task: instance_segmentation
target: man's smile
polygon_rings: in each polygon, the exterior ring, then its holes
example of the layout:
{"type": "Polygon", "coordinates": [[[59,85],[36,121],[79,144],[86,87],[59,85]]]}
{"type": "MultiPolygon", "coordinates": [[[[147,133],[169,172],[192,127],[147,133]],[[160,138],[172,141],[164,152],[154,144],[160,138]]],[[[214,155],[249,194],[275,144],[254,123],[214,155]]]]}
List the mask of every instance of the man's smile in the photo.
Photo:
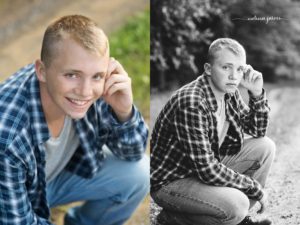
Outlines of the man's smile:
{"type": "Polygon", "coordinates": [[[70,98],[67,97],[67,100],[73,104],[80,107],[85,107],[83,106],[89,105],[87,104],[91,101],[89,100],[82,100],[78,99],[70,98]]]}

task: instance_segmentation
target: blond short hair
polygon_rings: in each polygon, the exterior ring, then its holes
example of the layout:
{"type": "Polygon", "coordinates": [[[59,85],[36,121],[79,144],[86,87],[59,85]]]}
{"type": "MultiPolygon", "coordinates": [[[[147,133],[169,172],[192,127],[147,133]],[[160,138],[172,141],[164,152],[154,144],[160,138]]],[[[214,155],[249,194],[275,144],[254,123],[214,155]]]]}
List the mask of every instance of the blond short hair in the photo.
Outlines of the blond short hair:
{"type": "Polygon", "coordinates": [[[71,38],[83,47],[88,50],[96,53],[103,56],[109,51],[109,46],[108,39],[102,29],[98,27],[96,23],[87,17],[80,15],[68,15],[60,18],[49,25],[45,31],[43,40],[42,44],[41,55],[41,59],[46,66],[50,66],[51,62],[55,56],[56,50],[56,43],[62,40],[67,38],[71,38]]]}
{"type": "Polygon", "coordinates": [[[227,49],[229,50],[236,55],[239,56],[244,57],[242,56],[246,57],[246,52],[243,46],[237,41],[233,39],[229,38],[219,38],[212,42],[209,48],[208,53],[208,62],[212,64],[214,61],[216,57],[216,53],[221,50],[223,49],[227,49]]]}

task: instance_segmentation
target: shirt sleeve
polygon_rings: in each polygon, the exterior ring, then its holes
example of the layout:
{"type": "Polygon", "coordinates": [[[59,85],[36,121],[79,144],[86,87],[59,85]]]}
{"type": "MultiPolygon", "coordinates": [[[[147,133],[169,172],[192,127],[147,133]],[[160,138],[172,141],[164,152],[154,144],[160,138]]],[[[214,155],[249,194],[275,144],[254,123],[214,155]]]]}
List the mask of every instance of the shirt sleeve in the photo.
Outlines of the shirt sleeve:
{"type": "Polygon", "coordinates": [[[238,173],[227,167],[216,159],[209,140],[209,133],[211,129],[209,125],[207,116],[208,112],[203,109],[202,110],[194,107],[188,107],[179,109],[175,117],[174,122],[177,136],[184,150],[188,152],[188,156],[191,160],[192,166],[194,169],[195,173],[201,181],[207,184],[217,186],[224,186],[236,188],[244,192],[249,198],[258,200],[258,199],[262,198],[263,194],[260,184],[258,182],[251,178],[242,174],[238,173]]]}
{"type": "Polygon", "coordinates": [[[124,122],[119,122],[112,111],[111,107],[109,105],[108,110],[109,110],[108,117],[109,117],[108,122],[110,126],[111,131],[106,144],[109,148],[118,158],[130,161],[135,161],[141,159],[146,149],[148,134],[148,128],[143,118],[140,113],[134,105],[132,111],[132,116],[128,121],[124,122]]]}
{"type": "Polygon", "coordinates": [[[26,178],[25,169],[16,162],[21,161],[16,158],[12,158],[12,154],[7,154],[1,150],[0,155],[1,160],[0,163],[0,224],[5,225],[17,225],[15,224],[26,225],[30,224],[33,225],[52,225],[47,219],[39,217],[32,209],[31,204],[28,198],[27,190],[25,182],[26,178]]]}
{"type": "Polygon", "coordinates": [[[254,97],[251,93],[252,92],[248,92],[249,96],[249,102],[248,106],[245,104],[240,95],[237,95],[238,100],[240,108],[241,116],[241,125],[243,128],[244,132],[254,137],[261,137],[265,136],[266,133],[269,120],[269,112],[270,110],[266,96],[265,90],[263,90],[263,93],[259,96],[258,97],[254,97]]]}

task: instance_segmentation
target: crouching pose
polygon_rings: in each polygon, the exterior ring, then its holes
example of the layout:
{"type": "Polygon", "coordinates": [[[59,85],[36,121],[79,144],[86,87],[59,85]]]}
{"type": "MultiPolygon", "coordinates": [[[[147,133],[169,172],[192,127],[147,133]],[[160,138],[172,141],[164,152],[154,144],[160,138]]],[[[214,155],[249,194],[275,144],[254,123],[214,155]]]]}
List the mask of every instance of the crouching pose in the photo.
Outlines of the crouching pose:
{"type": "Polygon", "coordinates": [[[237,41],[227,38],[222,38],[214,41],[209,48],[208,61],[204,66],[205,72],[194,81],[180,88],[170,99],[160,113],[156,122],[151,138],[151,195],[155,202],[163,208],[157,218],[158,224],[187,225],[227,225],[248,224],[267,225],[272,223],[269,219],[255,220],[248,215],[248,211],[256,202],[260,204],[259,212],[263,212],[266,206],[267,195],[263,189],[274,157],[275,146],[272,140],[265,136],[268,124],[269,107],[267,103],[262,74],[246,64],[246,54],[244,49],[237,41]],[[240,83],[248,90],[249,98],[249,105],[245,104],[237,88],[240,83]],[[251,135],[246,139],[245,134],[251,135]]]}
{"type": "Polygon", "coordinates": [[[149,160],[144,154],[148,131],[141,114],[133,104],[131,82],[123,66],[115,59],[110,57],[108,39],[102,30],[91,19],[78,15],[63,17],[50,24],[45,33],[42,46],[41,59],[21,69],[0,86],[0,225],[42,225],[51,224],[49,208],[76,201],[85,201],[83,205],[69,209],[65,217],[65,225],[121,225],[127,220],[147,193],[149,188],[149,160]]]}

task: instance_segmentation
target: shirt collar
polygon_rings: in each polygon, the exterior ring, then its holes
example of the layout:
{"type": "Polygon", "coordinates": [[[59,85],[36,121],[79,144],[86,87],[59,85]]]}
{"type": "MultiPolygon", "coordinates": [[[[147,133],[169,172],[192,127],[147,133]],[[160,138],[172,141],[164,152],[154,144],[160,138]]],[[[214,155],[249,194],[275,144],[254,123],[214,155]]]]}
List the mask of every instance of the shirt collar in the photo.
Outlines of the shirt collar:
{"type": "Polygon", "coordinates": [[[30,114],[32,124],[31,125],[31,130],[33,139],[38,145],[45,142],[46,141],[50,138],[50,134],[43,110],[40,96],[40,92],[39,81],[38,81],[34,67],[33,63],[32,65],[33,69],[32,70],[29,86],[29,107],[31,111],[30,114]]]}
{"type": "MultiPolygon", "coordinates": [[[[216,112],[218,107],[217,102],[217,101],[214,94],[209,82],[209,76],[204,73],[199,77],[200,86],[204,91],[205,96],[209,107],[211,111],[216,112]]],[[[226,103],[230,97],[234,95],[234,93],[226,93],[224,98],[226,103]]]]}

